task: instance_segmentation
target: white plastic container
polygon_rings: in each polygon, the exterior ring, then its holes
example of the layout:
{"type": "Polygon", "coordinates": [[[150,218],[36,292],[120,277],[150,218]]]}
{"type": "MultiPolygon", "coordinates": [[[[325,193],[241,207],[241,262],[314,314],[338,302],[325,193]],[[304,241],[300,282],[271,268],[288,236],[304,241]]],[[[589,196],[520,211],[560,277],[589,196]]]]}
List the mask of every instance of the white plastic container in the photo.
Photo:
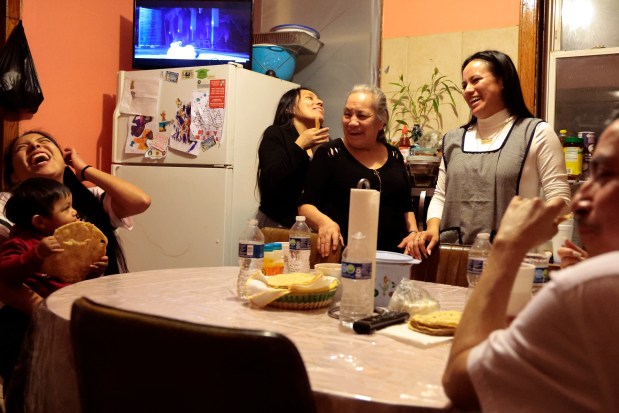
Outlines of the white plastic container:
{"type": "Polygon", "coordinates": [[[375,301],[375,307],[388,307],[391,298],[397,286],[402,279],[410,279],[411,266],[421,262],[408,255],[392,252],[378,250],[376,256],[375,301]]]}

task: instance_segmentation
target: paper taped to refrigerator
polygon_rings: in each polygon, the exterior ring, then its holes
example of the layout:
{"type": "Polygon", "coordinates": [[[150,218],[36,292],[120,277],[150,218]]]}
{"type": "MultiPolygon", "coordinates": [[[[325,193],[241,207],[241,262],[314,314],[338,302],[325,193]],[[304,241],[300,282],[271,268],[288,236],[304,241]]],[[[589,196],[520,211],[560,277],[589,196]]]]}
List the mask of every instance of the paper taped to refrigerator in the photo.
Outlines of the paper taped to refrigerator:
{"type": "Polygon", "coordinates": [[[172,125],[172,132],[170,136],[170,142],[169,147],[172,149],[196,156],[199,152],[199,143],[191,138],[191,101],[184,101],[177,97],[176,102],[177,110],[172,125]]]}
{"type": "Polygon", "coordinates": [[[192,95],[191,116],[191,132],[193,139],[200,142],[203,150],[206,150],[220,143],[222,137],[224,122],[224,108],[211,108],[210,103],[209,89],[194,91],[192,95]]]}
{"type": "Polygon", "coordinates": [[[129,124],[125,148],[125,153],[140,154],[144,154],[148,149],[148,141],[153,139],[153,131],[155,127],[155,122],[153,122],[153,118],[149,116],[136,115],[131,117],[129,124]]]}
{"type": "Polygon", "coordinates": [[[156,78],[148,79],[136,79],[126,78],[124,84],[123,92],[119,106],[120,113],[124,114],[150,116],[154,118],[157,112],[161,80],[156,78]]]}

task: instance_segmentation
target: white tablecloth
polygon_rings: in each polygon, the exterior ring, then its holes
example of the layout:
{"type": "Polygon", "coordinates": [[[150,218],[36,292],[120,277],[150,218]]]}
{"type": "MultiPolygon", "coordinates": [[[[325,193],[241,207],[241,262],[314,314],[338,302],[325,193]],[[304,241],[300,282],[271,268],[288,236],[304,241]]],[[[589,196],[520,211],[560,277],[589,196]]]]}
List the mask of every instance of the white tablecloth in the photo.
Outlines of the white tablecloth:
{"type": "MultiPolygon", "coordinates": [[[[284,334],[294,342],[303,358],[320,412],[396,412],[453,411],[441,385],[441,378],[451,344],[445,343],[427,348],[421,348],[395,340],[385,335],[358,335],[340,328],[337,320],[329,317],[326,309],[305,311],[273,309],[255,309],[239,301],[235,295],[237,267],[218,267],[159,270],[104,277],[75,284],[64,288],[51,295],[35,315],[35,345],[28,391],[27,410],[31,412],[62,413],[80,412],[73,358],[69,338],[69,324],[71,305],[76,298],[86,296],[98,302],[125,309],[203,324],[270,330],[284,334]]],[[[439,301],[443,309],[463,309],[465,289],[446,285],[418,282],[439,301]]]]}

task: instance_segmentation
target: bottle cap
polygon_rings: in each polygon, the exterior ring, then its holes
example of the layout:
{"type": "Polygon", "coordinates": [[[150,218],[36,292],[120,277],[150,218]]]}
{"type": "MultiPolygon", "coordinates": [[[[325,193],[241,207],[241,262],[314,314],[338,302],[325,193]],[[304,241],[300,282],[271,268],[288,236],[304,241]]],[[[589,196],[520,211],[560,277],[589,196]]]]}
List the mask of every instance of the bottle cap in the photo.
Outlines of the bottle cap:
{"type": "Polygon", "coordinates": [[[304,216],[296,216],[296,221],[305,221],[306,219],[306,217],[304,216]]]}
{"type": "Polygon", "coordinates": [[[274,249],[273,243],[269,243],[264,245],[264,251],[267,252],[273,251],[274,249]]]}
{"type": "Polygon", "coordinates": [[[562,129],[558,132],[561,134],[567,134],[567,130],[563,129],[562,129]]]}
{"type": "Polygon", "coordinates": [[[478,233],[477,236],[478,237],[481,239],[490,239],[490,234],[488,233],[478,233]]]}
{"type": "Polygon", "coordinates": [[[565,143],[573,143],[582,144],[583,140],[582,138],[571,136],[569,136],[565,138],[565,143]]]}

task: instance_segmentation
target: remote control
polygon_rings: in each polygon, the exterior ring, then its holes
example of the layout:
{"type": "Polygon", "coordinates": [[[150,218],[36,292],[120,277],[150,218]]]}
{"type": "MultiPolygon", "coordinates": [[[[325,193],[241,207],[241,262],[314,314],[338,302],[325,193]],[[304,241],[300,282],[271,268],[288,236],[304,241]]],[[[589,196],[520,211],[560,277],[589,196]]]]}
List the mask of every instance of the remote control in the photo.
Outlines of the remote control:
{"type": "Polygon", "coordinates": [[[405,312],[399,312],[395,311],[393,312],[387,312],[380,315],[372,316],[358,320],[353,323],[353,330],[359,334],[370,334],[375,331],[389,326],[402,323],[407,321],[409,317],[409,313],[405,312]]]}

